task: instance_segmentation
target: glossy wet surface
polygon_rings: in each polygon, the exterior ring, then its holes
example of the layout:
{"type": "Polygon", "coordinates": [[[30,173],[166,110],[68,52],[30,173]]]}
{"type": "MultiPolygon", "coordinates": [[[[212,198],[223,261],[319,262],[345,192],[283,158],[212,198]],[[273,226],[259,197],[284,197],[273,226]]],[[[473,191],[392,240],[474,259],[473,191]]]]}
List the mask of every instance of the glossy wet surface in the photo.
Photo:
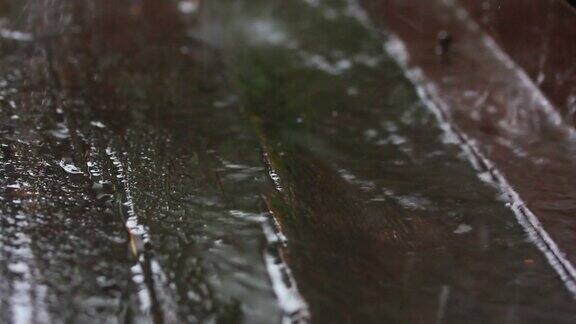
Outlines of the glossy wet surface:
{"type": "Polygon", "coordinates": [[[0,42],[2,183],[0,254],[0,322],[176,322],[269,323],[312,319],[315,323],[360,322],[365,323],[498,322],[511,323],[572,322],[573,300],[539,251],[533,246],[496,189],[485,184],[420,100],[398,66],[382,50],[383,40],[354,1],[209,1],[198,7],[194,1],[63,1],[6,5],[0,42]]]}

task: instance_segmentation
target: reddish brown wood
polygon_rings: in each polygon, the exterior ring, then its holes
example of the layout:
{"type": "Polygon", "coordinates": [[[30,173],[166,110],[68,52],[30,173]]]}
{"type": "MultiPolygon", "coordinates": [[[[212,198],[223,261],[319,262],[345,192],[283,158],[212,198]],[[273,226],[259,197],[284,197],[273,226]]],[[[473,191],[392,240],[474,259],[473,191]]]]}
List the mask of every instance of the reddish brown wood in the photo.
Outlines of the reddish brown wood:
{"type": "Polygon", "coordinates": [[[569,124],[576,125],[576,11],[564,0],[542,0],[536,1],[514,0],[490,0],[486,1],[468,0],[459,1],[480,24],[485,31],[490,34],[515,62],[525,70],[531,78],[557,107],[569,124]]]}
{"type": "MultiPolygon", "coordinates": [[[[455,1],[390,0],[385,2],[366,0],[365,4],[375,23],[384,27],[396,47],[398,61],[405,61],[405,68],[431,100],[431,106],[439,108],[443,119],[478,149],[478,153],[494,163],[495,169],[489,165],[481,165],[488,175],[495,170],[504,175],[511,187],[518,193],[528,209],[536,215],[542,227],[560,247],[559,257],[576,263],[576,203],[576,154],[572,123],[565,122],[568,114],[572,119],[570,103],[574,105],[576,90],[575,77],[576,65],[571,64],[576,48],[576,43],[569,41],[574,38],[576,27],[576,16],[570,7],[557,1],[482,1],[495,6],[470,15],[455,1]],[[437,51],[440,33],[450,34],[451,44],[448,50],[437,51]],[[473,17],[498,17],[488,18],[479,26],[473,17]],[[537,82],[541,70],[545,78],[537,82]],[[532,79],[524,77],[525,70],[532,79]],[[492,41],[491,34],[498,40],[492,41]]],[[[469,9],[481,8],[471,0],[466,2],[469,9]]]]}

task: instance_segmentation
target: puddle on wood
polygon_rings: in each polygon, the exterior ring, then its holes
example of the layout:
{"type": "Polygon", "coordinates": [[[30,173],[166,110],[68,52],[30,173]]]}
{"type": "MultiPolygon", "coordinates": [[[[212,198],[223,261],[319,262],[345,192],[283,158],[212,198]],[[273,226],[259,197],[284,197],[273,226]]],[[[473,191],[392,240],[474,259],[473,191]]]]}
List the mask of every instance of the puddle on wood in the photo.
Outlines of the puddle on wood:
{"type": "Polygon", "coordinates": [[[0,318],[2,322],[64,322],[181,322],[264,323],[288,321],[338,322],[569,322],[573,301],[536,248],[530,243],[495,189],[485,185],[416,95],[398,67],[382,50],[382,41],[354,1],[210,1],[197,8],[195,1],[162,2],[148,1],[63,2],[9,6],[6,29],[36,36],[30,41],[2,36],[0,70],[2,170],[2,223],[0,243],[0,318]],[[265,231],[282,229],[275,243],[265,231]]]}

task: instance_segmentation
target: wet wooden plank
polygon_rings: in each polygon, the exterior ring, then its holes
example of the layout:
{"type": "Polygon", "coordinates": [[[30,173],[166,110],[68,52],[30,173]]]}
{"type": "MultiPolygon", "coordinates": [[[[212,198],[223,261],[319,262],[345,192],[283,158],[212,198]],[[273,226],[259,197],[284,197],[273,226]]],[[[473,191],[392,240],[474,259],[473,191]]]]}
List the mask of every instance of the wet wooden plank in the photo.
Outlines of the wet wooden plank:
{"type": "MultiPolygon", "coordinates": [[[[286,259],[292,270],[300,291],[309,304],[313,322],[395,322],[426,323],[432,321],[500,321],[537,322],[543,320],[566,321],[573,309],[571,298],[537,249],[527,242],[511,211],[498,198],[494,188],[483,185],[472,167],[457,156],[459,151],[448,136],[444,143],[442,133],[432,114],[422,105],[394,62],[381,53],[382,40],[359,9],[348,2],[293,4],[270,2],[259,12],[257,2],[237,7],[235,27],[259,22],[278,38],[267,38],[265,34],[236,32],[230,37],[243,46],[236,59],[230,63],[238,72],[236,84],[245,108],[257,126],[274,190],[266,199],[287,240],[286,259]],[[542,282],[526,282],[526,273],[537,273],[542,282]],[[541,292],[545,286],[547,298],[531,296],[533,291],[541,292]]],[[[433,54],[431,60],[440,59],[433,54]]]]}
{"type": "Polygon", "coordinates": [[[265,171],[259,164],[257,143],[241,125],[234,107],[215,109],[215,104],[229,96],[218,65],[218,57],[210,46],[186,36],[186,32],[192,30],[198,15],[180,13],[176,2],[55,1],[46,3],[11,4],[7,29],[27,39],[2,39],[2,157],[3,161],[2,270],[2,322],[140,322],[171,323],[208,321],[237,322],[242,319],[262,322],[283,316],[275,300],[262,255],[265,246],[259,204],[262,181],[253,180],[265,171]]]}
{"type": "MultiPolygon", "coordinates": [[[[467,153],[472,161],[484,172],[487,180],[500,188],[533,242],[541,249],[569,291],[574,292],[575,282],[573,243],[571,216],[574,211],[573,200],[576,188],[570,179],[574,177],[573,129],[571,124],[560,115],[561,108],[550,103],[561,97],[546,97],[549,93],[528,77],[522,68],[530,62],[539,62],[530,54],[534,51],[517,49],[509,55],[505,50],[514,45],[507,38],[501,39],[504,51],[456,1],[432,1],[425,4],[406,1],[390,1],[385,4],[367,1],[375,20],[390,32],[387,48],[405,68],[412,81],[419,87],[423,97],[467,153]],[[449,34],[453,41],[449,50],[433,55],[439,45],[438,36],[441,32],[449,34]],[[523,53],[527,55],[525,59],[520,59],[523,53]],[[518,65],[512,58],[519,58],[518,65]]],[[[537,30],[546,28],[545,20],[529,25],[537,30]]],[[[522,12],[532,12],[533,6],[517,4],[522,12]]],[[[570,37],[571,33],[569,29],[557,37],[570,37]]],[[[568,11],[562,15],[567,19],[573,13],[568,11]]],[[[544,1],[542,6],[552,5],[552,1],[544,1]]],[[[526,17],[532,22],[537,16],[526,17]]],[[[552,9],[549,14],[554,15],[556,10],[552,9]]],[[[525,33],[519,31],[521,39],[525,33]]]]}
{"type": "Polygon", "coordinates": [[[574,42],[576,35],[576,28],[574,22],[576,18],[576,10],[570,7],[568,1],[560,0],[552,0],[528,2],[524,1],[489,1],[482,4],[476,1],[460,1],[470,14],[482,27],[527,74],[530,78],[546,95],[569,125],[576,126],[576,70],[574,66],[574,58],[576,54],[576,46],[574,42]]]}
{"type": "Polygon", "coordinates": [[[6,28],[0,46],[1,96],[2,182],[0,320],[157,322],[238,322],[263,323],[287,321],[344,322],[516,321],[520,322],[571,321],[572,301],[536,249],[530,244],[492,188],[477,180],[477,173],[458,156],[458,148],[444,141],[440,124],[427,112],[394,62],[381,52],[381,37],[369,26],[360,8],[353,2],[211,1],[200,9],[174,1],[63,1],[8,3],[6,28]],[[266,239],[271,222],[276,221],[279,231],[266,239]]]}

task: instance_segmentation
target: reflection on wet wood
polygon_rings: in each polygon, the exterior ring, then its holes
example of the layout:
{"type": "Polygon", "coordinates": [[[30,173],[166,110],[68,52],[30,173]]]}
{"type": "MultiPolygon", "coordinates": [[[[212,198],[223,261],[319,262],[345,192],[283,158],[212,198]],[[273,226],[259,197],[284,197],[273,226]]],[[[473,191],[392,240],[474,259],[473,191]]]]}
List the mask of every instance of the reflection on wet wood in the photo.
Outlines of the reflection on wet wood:
{"type": "Polygon", "coordinates": [[[576,56],[576,44],[574,40],[576,36],[576,10],[569,8],[568,4],[563,0],[525,1],[518,0],[508,1],[487,1],[481,2],[470,0],[460,0],[460,2],[487,33],[491,35],[504,50],[528,75],[533,82],[540,88],[559,111],[566,122],[576,128],[576,69],[573,64],[576,56]]]}
{"type": "MultiPolygon", "coordinates": [[[[542,60],[541,52],[533,50],[534,42],[526,40],[527,34],[541,30],[539,37],[549,37],[548,28],[558,28],[541,17],[544,12],[552,17],[563,17],[557,22],[576,19],[571,11],[558,12],[558,8],[566,6],[556,1],[544,1],[536,3],[511,2],[493,7],[494,2],[485,2],[483,21],[476,22],[457,1],[431,1],[424,4],[417,1],[365,1],[375,21],[389,31],[387,49],[399,62],[446,127],[459,141],[468,157],[486,176],[486,181],[499,188],[514,210],[519,223],[535,245],[541,250],[568,290],[574,294],[576,275],[573,265],[575,259],[572,229],[567,227],[575,210],[572,202],[576,189],[571,179],[574,175],[574,130],[571,122],[562,116],[562,109],[551,104],[565,99],[565,94],[558,96],[549,92],[544,84],[526,76],[525,68],[532,77],[537,62],[544,63],[543,74],[563,66],[565,60],[561,56],[571,51],[572,42],[561,45],[566,51],[553,54],[555,63],[549,64],[542,60]],[[439,32],[447,32],[454,36],[454,50],[450,62],[444,62],[429,55],[436,45],[436,39],[439,32]],[[491,15],[523,17],[520,25],[512,23],[517,19],[493,19],[491,15]],[[489,32],[497,37],[501,47],[483,29],[493,29],[489,32]],[[511,28],[518,31],[518,38],[511,36],[511,28]],[[527,174],[525,170],[539,170],[527,174]]],[[[571,27],[556,34],[555,39],[571,36],[571,27]]],[[[469,6],[478,9],[476,5],[463,1],[469,6]]]]}
{"type": "Polygon", "coordinates": [[[265,161],[275,189],[267,198],[267,205],[281,230],[288,240],[288,253],[285,258],[302,284],[300,288],[310,303],[315,322],[348,322],[362,319],[367,320],[383,319],[389,316],[385,307],[380,307],[390,293],[377,286],[382,280],[396,282],[400,281],[403,275],[401,261],[404,254],[411,251],[432,248],[442,237],[435,224],[417,216],[412,218],[399,217],[398,213],[404,213],[398,207],[377,209],[366,205],[362,193],[341,178],[339,174],[314,157],[303,147],[288,149],[285,144],[280,151],[271,145],[265,135],[261,135],[265,161]],[[330,287],[330,301],[326,301],[324,296],[316,295],[308,285],[319,287],[330,287]],[[371,307],[370,313],[357,312],[364,307],[371,307]],[[351,285],[361,289],[350,289],[351,285]]]}
{"type": "MultiPolygon", "coordinates": [[[[410,112],[419,112],[431,118],[423,107],[412,101],[414,95],[392,63],[384,59],[367,69],[356,57],[369,57],[379,52],[380,40],[370,34],[365,17],[342,2],[301,4],[298,8],[298,16],[292,16],[283,4],[273,3],[271,12],[250,15],[250,6],[238,8],[255,21],[274,21],[268,26],[284,42],[262,39],[255,45],[245,45],[231,64],[244,109],[256,125],[274,191],[267,196],[268,206],[287,238],[287,259],[303,295],[309,303],[313,322],[395,322],[428,323],[432,317],[441,321],[505,321],[511,309],[518,309],[514,319],[529,322],[548,318],[563,322],[573,306],[555,275],[535,248],[527,244],[519,226],[512,225],[515,216],[494,200],[494,209],[485,209],[496,193],[483,186],[466,161],[431,158],[451,146],[441,142],[437,124],[424,122],[410,112]],[[540,273],[550,272],[547,296],[556,301],[535,306],[531,288],[511,283],[510,279],[526,271],[523,255],[538,256],[540,273]],[[418,192],[434,201],[420,212],[400,203],[396,192],[408,187],[411,193],[418,192]],[[561,305],[559,314],[527,310],[529,304],[540,310],[561,305]],[[469,224],[458,217],[451,217],[449,211],[464,214],[469,224]],[[355,19],[340,21],[330,18],[339,14],[355,19]],[[382,195],[383,188],[394,188],[394,194],[382,195]],[[339,30],[338,37],[330,38],[334,30],[339,30]],[[503,286],[516,288],[502,292],[503,286]],[[348,69],[338,69],[340,63],[348,69]]],[[[461,52],[457,33],[444,59],[434,54],[438,32],[424,27],[421,37],[432,36],[420,52],[422,57],[443,67],[458,62],[461,52]]],[[[386,11],[391,15],[409,13],[410,6],[405,7],[398,1],[399,10],[386,11]]],[[[463,75],[480,82],[481,72],[473,75],[463,75]]],[[[526,128],[538,126],[528,122],[526,128]]],[[[384,7],[392,3],[377,3],[384,7]]]]}
{"type": "Polygon", "coordinates": [[[356,243],[363,245],[362,241],[366,240],[389,248],[410,250],[419,245],[427,245],[427,239],[434,240],[435,233],[434,224],[426,224],[425,220],[418,218],[409,220],[397,214],[404,212],[397,208],[376,209],[365,204],[366,198],[360,190],[344,180],[338,173],[313,156],[303,147],[296,147],[287,149],[285,144],[279,152],[270,145],[268,140],[263,140],[264,152],[264,160],[269,170],[269,174],[273,174],[276,190],[276,196],[283,200],[296,215],[281,221],[282,224],[289,223],[294,232],[306,227],[314,227],[310,231],[314,232],[317,239],[321,239],[323,235],[328,235],[333,240],[339,241],[344,244],[352,244],[356,243]],[[425,229],[422,233],[417,229],[425,229]]]}
{"type": "MultiPolygon", "coordinates": [[[[444,142],[438,125],[423,107],[395,64],[381,52],[381,38],[368,24],[360,8],[350,1],[208,1],[196,8],[197,1],[60,0],[44,2],[1,2],[7,12],[0,28],[0,193],[2,213],[0,219],[0,322],[23,321],[161,323],[197,322],[262,323],[309,320],[308,303],[313,323],[471,321],[564,322],[573,305],[537,250],[529,244],[492,188],[482,185],[473,169],[459,158],[455,147],[444,142]],[[281,229],[276,238],[264,237],[269,214],[281,229]],[[297,295],[286,306],[278,291],[297,295]]],[[[444,48],[447,56],[459,59],[458,37],[444,48]]]]}
{"type": "Polygon", "coordinates": [[[204,321],[237,322],[243,319],[254,321],[280,317],[261,259],[261,226],[256,215],[259,183],[247,181],[259,172],[244,152],[251,150],[241,125],[228,110],[215,111],[212,104],[226,95],[214,50],[199,41],[190,41],[184,31],[193,28],[196,18],[181,14],[176,2],[82,1],[54,1],[10,6],[14,9],[8,28],[33,35],[32,41],[2,40],[2,126],[4,209],[2,233],[2,276],[0,312],[0,321],[103,321],[171,323],[204,321]],[[244,314],[240,306],[262,311],[244,314]],[[248,216],[231,220],[231,212],[248,216]],[[245,284],[234,278],[242,275],[245,284]],[[235,163],[233,171],[225,165],[235,163]],[[214,290],[221,285],[232,287],[214,290]],[[215,123],[223,129],[213,130],[215,123]]]}

